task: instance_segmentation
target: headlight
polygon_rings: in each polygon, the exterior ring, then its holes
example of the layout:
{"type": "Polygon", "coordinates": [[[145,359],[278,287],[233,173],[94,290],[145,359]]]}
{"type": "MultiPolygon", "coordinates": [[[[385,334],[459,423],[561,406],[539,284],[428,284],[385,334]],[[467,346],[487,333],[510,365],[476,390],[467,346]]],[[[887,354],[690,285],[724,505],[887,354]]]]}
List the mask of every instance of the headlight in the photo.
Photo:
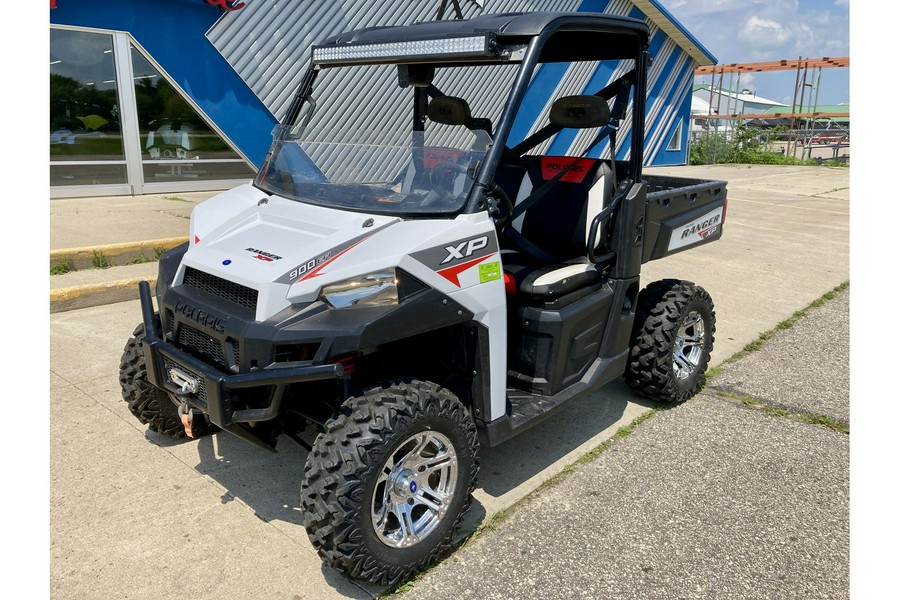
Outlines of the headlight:
{"type": "Polygon", "coordinates": [[[332,284],[323,287],[319,297],[333,308],[389,306],[398,305],[398,289],[395,269],[387,269],[382,271],[371,273],[332,284]]]}

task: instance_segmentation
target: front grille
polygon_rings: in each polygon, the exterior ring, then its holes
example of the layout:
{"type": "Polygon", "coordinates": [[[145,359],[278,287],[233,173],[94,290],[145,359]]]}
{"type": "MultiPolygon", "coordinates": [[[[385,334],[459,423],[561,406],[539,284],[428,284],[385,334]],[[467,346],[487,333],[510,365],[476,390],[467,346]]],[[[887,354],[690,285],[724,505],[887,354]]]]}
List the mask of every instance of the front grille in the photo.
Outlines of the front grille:
{"type": "Polygon", "coordinates": [[[219,297],[249,309],[256,312],[259,291],[198,270],[187,266],[183,284],[219,297]]]}
{"type": "Polygon", "coordinates": [[[170,371],[174,368],[193,377],[197,382],[197,387],[196,398],[205,403],[207,402],[207,393],[204,378],[187,368],[173,362],[169,358],[163,357],[164,366],[166,373],[166,377],[169,382],[172,382],[170,371]]]}
{"type": "Polygon", "coordinates": [[[238,365],[240,364],[240,354],[241,350],[240,341],[234,338],[228,338],[226,341],[227,344],[231,344],[233,350],[235,363],[238,365]]]}
{"type": "Polygon", "coordinates": [[[224,366],[227,366],[224,352],[221,341],[212,338],[202,332],[187,325],[181,325],[178,330],[177,343],[192,349],[197,352],[224,366]]]}

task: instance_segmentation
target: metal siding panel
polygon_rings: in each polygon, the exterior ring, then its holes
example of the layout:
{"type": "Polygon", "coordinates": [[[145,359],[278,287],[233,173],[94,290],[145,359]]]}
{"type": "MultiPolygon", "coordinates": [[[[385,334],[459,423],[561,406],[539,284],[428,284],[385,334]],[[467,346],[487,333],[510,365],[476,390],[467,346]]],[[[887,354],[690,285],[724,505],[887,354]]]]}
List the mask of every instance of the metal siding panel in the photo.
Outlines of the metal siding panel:
{"type": "MultiPolygon", "coordinates": [[[[244,9],[223,15],[207,32],[207,37],[278,120],[282,119],[309,61],[309,47],[316,42],[346,30],[385,24],[405,24],[435,18],[438,4],[390,0],[375,5],[363,0],[306,0],[299,11],[297,2],[286,0],[273,5],[259,0],[248,0],[244,9]]],[[[340,83],[316,88],[316,96],[324,116],[334,117],[360,111],[349,110],[346,102],[362,102],[374,108],[358,123],[346,123],[351,127],[377,122],[384,128],[402,126],[402,120],[392,123],[385,122],[386,114],[379,114],[378,107],[397,100],[389,92],[373,99],[362,94],[354,98],[347,98],[346,89],[369,90],[369,78],[359,74],[340,83]],[[345,104],[336,103],[339,97],[345,104]]],[[[596,85],[597,76],[608,66],[593,63],[570,66],[541,84],[552,89],[530,126],[527,135],[545,125],[551,103],[562,96],[586,92],[589,83],[595,91],[607,84],[596,85]]],[[[525,12],[537,10],[594,10],[646,19],[630,0],[610,0],[602,9],[603,1],[559,0],[502,0],[490,4],[490,12],[525,12]]],[[[658,49],[649,73],[648,88],[653,90],[660,81],[668,80],[664,70],[677,46],[655,23],[649,22],[652,49],[658,49]]],[[[671,119],[671,112],[662,109],[672,103],[671,95],[675,81],[662,86],[649,108],[646,131],[660,131],[658,119],[671,119]]],[[[498,82],[486,73],[478,84],[487,89],[484,93],[468,98],[474,115],[496,118],[492,113],[490,90],[509,81],[505,75],[498,82]]],[[[580,154],[592,138],[584,131],[544,143],[539,150],[580,154]]],[[[630,105],[619,136],[619,148],[630,152],[630,105]]],[[[462,3],[464,17],[469,18],[483,12],[473,3],[462,3]]],[[[609,157],[608,143],[592,151],[591,155],[609,157]]],[[[658,147],[658,141],[651,134],[645,142],[645,148],[658,147]]],[[[624,72],[624,65],[618,65],[606,83],[624,72]]]]}
{"type": "MultiPolygon", "coordinates": [[[[657,49],[657,55],[661,60],[655,60],[648,73],[648,89],[652,89],[661,76],[665,61],[661,58],[668,57],[671,53],[674,43],[670,40],[657,28],[657,34],[650,39],[650,50],[657,49]]],[[[630,102],[617,135],[617,158],[621,160],[626,159],[630,156],[630,140],[632,126],[631,121],[633,102],[630,102]]],[[[590,141],[587,133],[581,132],[569,152],[580,154],[590,141]]],[[[608,143],[604,143],[590,153],[590,156],[611,159],[611,149],[608,143]]],[[[623,74],[634,67],[633,61],[627,61],[618,66],[610,81],[623,74]]],[[[651,116],[647,116],[647,129],[651,126],[651,116]]]]}
{"type": "MultiPolygon", "coordinates": [[[[649,104],[649,108],[646,119],[645,136],[645,153],[656,145],[660,130],[660,120],[663,116],[669,99],[667,95],[671,93],[674,83],[672,79],[688,58],[684,53],[672,51],[669,56],[664,67],[660,69],[660,75],[651,87],[652,92],[648,94],[648,100],[652,100],[649,104]]],[[[676,45],[671,42],[673,51],[676,45]]]]}
{"type": "MultiPolygon", "coordinates": [[[[602,67],[599,62],[593,61],[588,63],[571,64],[561,75],[560,79],[544,106],[538,113],[530,129],[525,137],[533,134],[547,124],[550,108],[555,101],[564,96],[584,93],[588,84],[602,67]]],[[[565,141],[569,136],[562,133],[541,144],[530,152],[536,154],[555,153],[573,155],[573,144],[566,145],[565,141]]],[[[629,0],[610,0],[604,12],[617,15],[626,15],[634,7],[629,0]]],[[[616,74],[596,89],[601,89],[617,75],[616,74]]],[[[585,141],[584,148],[589,143],[585,141]]],[[[574,155],[581,154],[577,151],[574,155]]]]}
{"type": "MultiPolygon", "coordinates": [[[[207,31],[207,37],[260,99],[279,120],[283,117],[308,63],[310,45],[346,30],[379,25],[404,24],[434,19],[439,4],[398,0],[387,0],[376,5],[364,0],[347,0],[341,3],[330,0],[308,0],[301,5],[308,10],[297,10],[297,3],[285,0],[274,5],[257,0],[248,2],[242,10],[226,14],[207,31]]],[[[491,12],[529,12],[538,10],[573,11],[581,4],[580,0],[503,0],[491,3],[491,12]]],[[[475,3],[462,3],[463,17],[470,18],[483,12],[475,3]]]]}
{"type": "Polygon", "coordinates": [[[669,79],[669,89],[666,94],[665,102],[661,104],[659,113],[655,123],[655,128],[647,144],[647,164],[651,164],[659,153],[668,145],[686,88],[690,86],[693,68],[696,64],[686,53],[682,53],[677,66],[673,69],[669,79]]]}
{"type": "MultiPolygon", "coordinates": [[[[648,23],[650,30],[650,41],[649,46],[651,55],[655,54],[656,58],[648,73],[648,90],[653,88],[664,72],[663,66],[675,48],[675,44],[654,23],[648,23]]],[[[631,118],[633,102],[630,102],[617,135],[617,159],[627,159],[630,155],[631,118]]],[[[593,133],[588,131],[580,131],[576,136],[568,151],[569,155],[581,155],[593,139],[593,133]]],[[[647,19],[630,1],[626,1],[617,8],[622,12],[616,13],[636,18],[647,19]]],[[[611,149],[608,142],[604,142],[590,152],[589,156],[607,159],[611,158],[611,149]]],[[[603,85],[624,74],[634,66],[633,61],[622,61],[603,85]]],[[[654,115],[648,113],[647,122],[647,128],[651,126],[654,115]]],[[[594,86],[599,89],[603,86],[594,86]]]]}
{"type": "MultiPolygon", "coordinates": [[[[689,97],[693,81],[693,73],[696,63],[685,52],[684,60],[680,62],[682,71],[673,73],[673,91],[669,93],[664,111],[657,121],[657,130],[654,134],[645,155],[645,164],[651,165],[656,164],[658,156],[664,156],[667,152],[663,149],[668,145],[678,121],[682,116],[685,99],[689,97]]],[[[687,131],[687,121],[682,131],[687,131]]],[[[682,153],[687,144],[682,143],[682,153]]],[[[664,161],[668,164],[672,164],[672,161],[664,161]]]]}
{"type": "MultiPolygon", "coordinates": [[[[655,50],[657,58],[649,68],[647,86],[648,90],[653,89],[663,72],[664,59],[671,54],[674,44],[662,31],[657,28],[656,33],[650,40],[649,48],[652,56],[655,50]]],[[[617,159],[626,159],[630,158],[631,138],[631,121],[632,105],[629,104],[628,117],[619,133],[618,148],[622,152],[617,152],[617,159]]],[[[646,116],[645,132],[652,124],[651,116],[646,116]]],[[[608,158],[609,154],[604,154],[604,158],[608,158]]],[[[646,140],[644,145],[646,149],[646,140]]]]}
{"type": "Polygon", "coordinates": [[[652,160],[663,144],[667,142],[667,136],[674,118],[673,113],[680,105],[678,101],[683,90],[685,73],[690,72],[693,62],[687,54],[679,50],[674,54],[671,67],[667,69],[667,76],[658,94],[656,103],[653,109],[653,129],[648,131],[647,140],[644,147],[647,148],[648,160],[652,160]]]}

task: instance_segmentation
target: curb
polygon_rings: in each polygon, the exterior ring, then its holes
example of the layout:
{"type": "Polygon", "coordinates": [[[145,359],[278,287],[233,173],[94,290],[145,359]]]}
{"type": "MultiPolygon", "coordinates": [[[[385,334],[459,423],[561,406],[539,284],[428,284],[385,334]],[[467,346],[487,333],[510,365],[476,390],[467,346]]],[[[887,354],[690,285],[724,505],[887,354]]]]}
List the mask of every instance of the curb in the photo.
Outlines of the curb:
{"type": "Polygon", "coordinates": [[[156,284],[156,277],[134,277],[97,284],[88,284],[55,289],[50,291],[50,313],[54,313],[138,299],[138,284],[142,281],[148,281],[152,289],[156,284]]]}
{"type": "Polygon", "coordinates": [[[155,259],[157,249],[168,250],[188,241],[188,236],[180,236],[160,239],[120,243],[96,246],[50,250],[50,267],[66,259],[70,260],[76,270],[92,267],[96,256],[101,255],[107,259],[116,259],[116,263],[119,264],[142,257],[147,258],[148,254],[155,259]]]}

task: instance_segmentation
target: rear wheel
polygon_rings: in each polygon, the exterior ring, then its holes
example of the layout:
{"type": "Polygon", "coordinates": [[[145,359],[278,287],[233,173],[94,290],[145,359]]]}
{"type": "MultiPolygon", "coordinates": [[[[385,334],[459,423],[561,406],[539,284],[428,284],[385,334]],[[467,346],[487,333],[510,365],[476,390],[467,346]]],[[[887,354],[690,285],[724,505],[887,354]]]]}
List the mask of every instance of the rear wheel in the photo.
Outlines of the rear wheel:
{"type": "Polygon", "coordinates": [[[645,397],[666,403],[681,403],[695,395],[704,385],[706,371],[713,346],[715,329],[715,315],[712,299],[703,288],[687,281],[668,279],[652,283],[640,292],[625,379],[630,387],[645,397]]]}
{"type": "MultiPolygon", "coordinates": [[[[167,393],[153,385],[148,380],[142,345],[144,334],[144,324],[139,324],[126,344],[120,362],[119,380],[123,398],[127,402],[129,410],[143,424],[147,424],[150,430],[166,436],[178,439],[186,437],[185,429],[178,412],[178,408],[167,393]]],[[[192,422],[192,433],[195,438],[212,433],[215,429],[203,414],[194,414],[192,422]]]]}
{"type": "Polygon", "coordinates": [[[326,563],[351,577],[377,583],[395,584],[426,568],[451,547],[452,538],[470,504],[478,469],[478,436],[469,412],[453,394],[431,382],[413,381],[375,389],[343,403],[344,413],[328,422],[323,433],[318,436],[307,461],[301,495],[305,527],[315,548],[326,563]]]}

